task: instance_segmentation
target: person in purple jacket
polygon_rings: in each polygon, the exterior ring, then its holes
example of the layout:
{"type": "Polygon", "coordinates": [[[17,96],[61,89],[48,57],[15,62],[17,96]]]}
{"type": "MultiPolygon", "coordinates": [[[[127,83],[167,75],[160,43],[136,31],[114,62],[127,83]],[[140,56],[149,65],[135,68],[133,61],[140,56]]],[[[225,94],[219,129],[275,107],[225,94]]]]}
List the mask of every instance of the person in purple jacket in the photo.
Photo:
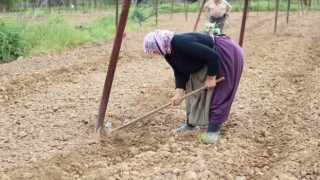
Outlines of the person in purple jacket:
{"type": "MultiPolygon", "coordinates": [[[[163,56],[173,69],[175,78],[175,94],[171,99],[172,105],[176,106],[180,104],[182,100],[181,98],[189,88],[191,79],[198,79],[207,90],[214,89],[210,95],[210,101],[207,105],[208,111],[197,111],[197,116],[193,116],[187,111],[186,123],[175,131],[184,132],[192,130],[200,130],[196,121],[190,119],[196,117],[206,117],[208,128],[206,135],[206,143],[215,143],[219,138],[221,125],[226,122],[229,116],[231,107],[234,100],[241,76],[243,68],[244,57],[242,48],[230,39],[220,36],[213,36],[194,32],[178,34],[168,30],[160,30],[158,29],[147,34],[144,39],[144,52],[158,54],[163,56]],[[205,70],[204,78],[197,77],[199,72],[205,70]],[[223,76],[225,80],[217,84],[215,80],[223,76]]],[[[194,98],[186,102],[186,107],[200,107],[191,103],[200,102],[204,99],[197,99],[194,98]]]]}

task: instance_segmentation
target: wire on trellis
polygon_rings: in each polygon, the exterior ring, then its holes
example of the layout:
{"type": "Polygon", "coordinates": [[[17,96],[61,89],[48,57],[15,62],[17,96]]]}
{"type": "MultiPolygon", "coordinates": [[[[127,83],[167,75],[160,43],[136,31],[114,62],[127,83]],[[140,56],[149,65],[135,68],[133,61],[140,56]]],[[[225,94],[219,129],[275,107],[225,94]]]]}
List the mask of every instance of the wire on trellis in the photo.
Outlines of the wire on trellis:
{"type": "Polygon", "coordinates": [[[151,0],[134,0],[134,9],[133,14],[131,18],[132,21],[137,20],[140,26],[143,21],[149,18],[154,15],[156,11],[155,7],[155,3],[150,1],[151,0]]]}

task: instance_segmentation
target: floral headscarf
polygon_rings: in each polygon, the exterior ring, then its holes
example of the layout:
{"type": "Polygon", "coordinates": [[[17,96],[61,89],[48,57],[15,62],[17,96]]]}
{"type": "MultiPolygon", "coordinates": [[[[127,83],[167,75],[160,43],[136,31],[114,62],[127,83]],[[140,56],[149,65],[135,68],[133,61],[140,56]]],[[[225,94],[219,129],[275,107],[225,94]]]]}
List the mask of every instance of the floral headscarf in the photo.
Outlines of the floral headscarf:
{"type": "Polygon", "coordinates": [[[146,35],[144,39],[144,51],[148,53],[153,53],[151,52],[157,51],[164,56],[164,55],[169,54],[171,54],[171,41],[174,35],[174,33],[173,31],[165,30],[160,30],[158,29],[153,32],[151,32],[146,35]]]}

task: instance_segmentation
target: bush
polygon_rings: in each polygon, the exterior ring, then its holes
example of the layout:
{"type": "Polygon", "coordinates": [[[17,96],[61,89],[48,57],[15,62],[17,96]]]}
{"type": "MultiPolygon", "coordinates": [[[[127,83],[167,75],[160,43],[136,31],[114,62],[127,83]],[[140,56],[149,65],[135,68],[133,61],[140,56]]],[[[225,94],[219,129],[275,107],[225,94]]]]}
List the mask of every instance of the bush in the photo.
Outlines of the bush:
{"type": "Polygon", "coordinates": [[[13,29],[11,29],[8,27],[6,27],[4,23],[0,23],[0,62],[8,62],[14,60],[15,60],[20,56],[26,56],[27,54],[27,49],[23,40],[20,34],[20,33],[13,29]]]}

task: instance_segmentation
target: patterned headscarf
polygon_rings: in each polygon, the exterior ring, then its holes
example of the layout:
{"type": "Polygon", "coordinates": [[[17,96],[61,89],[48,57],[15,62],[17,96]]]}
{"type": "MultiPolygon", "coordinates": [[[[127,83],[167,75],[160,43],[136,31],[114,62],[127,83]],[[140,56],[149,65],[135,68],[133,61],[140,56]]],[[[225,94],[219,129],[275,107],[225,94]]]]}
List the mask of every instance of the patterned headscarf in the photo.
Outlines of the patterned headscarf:
{"type": "Polygon", "coordinates": [[[146,35],[144,39],[144,51],[148,53],[153,53],[151,52],[157,51],[164,56],[164,55],[169,54],[171,54],[171,41],[174,35],[174,33],[173,31],[165,30],[160,30],[158,29],[153,32],[151,32],[146,35]]]}

